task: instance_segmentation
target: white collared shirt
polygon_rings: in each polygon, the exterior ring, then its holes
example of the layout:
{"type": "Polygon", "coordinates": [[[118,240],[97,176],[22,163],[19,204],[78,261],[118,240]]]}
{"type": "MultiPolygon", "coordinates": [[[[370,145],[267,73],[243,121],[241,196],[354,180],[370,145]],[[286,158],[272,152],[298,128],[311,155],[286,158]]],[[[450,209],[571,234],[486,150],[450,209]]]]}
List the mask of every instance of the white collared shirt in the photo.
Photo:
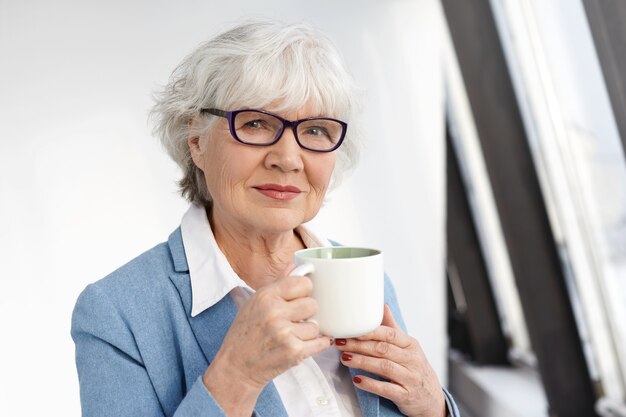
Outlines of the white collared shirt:
{"type": "MultiPolygon", "coordinates": [[[[311,358],[308,358],[277,377],[273,381],[289,417],[362,417],[348,369],[339,362],[340,351],[332,347],[311,358]]],[[[255,292],[234,271],[226,258],[217,245],[204,208],[193,203],[183,217],[181,225],[182,237],[190,274],[192,294],[192,311],[190,315],[195,316],[214,305],[226,295],[230,295],[239,308],[255,292]]],[[[319,237],[306,227],[300,225],[296,230],[307,247],[331,246],[329,241],[319,237]]]]}

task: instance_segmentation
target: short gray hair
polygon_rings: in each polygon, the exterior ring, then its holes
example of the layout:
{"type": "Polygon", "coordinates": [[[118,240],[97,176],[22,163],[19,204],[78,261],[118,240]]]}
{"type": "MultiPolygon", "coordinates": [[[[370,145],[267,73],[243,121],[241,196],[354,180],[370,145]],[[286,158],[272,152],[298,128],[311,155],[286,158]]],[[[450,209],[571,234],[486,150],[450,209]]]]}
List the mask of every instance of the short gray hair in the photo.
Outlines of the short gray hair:
{"type": "Polygon", "coordinates": [[[203,173],[193,162],[187,142],[189,134],[200,134],[210,127],[215,118],[207,115],[206,122],[198,132],[191,132],[190,118],[198,115],[201,108],[216,108],[227,110],[243,108],[262,108],[270,104],[280,106],[276,111],[297,110],[309,102],[322,114],[338,118],[348,123],[348,130],[342,146],[337,150],[337,162],[331,184],[335,187],[358,160],[360,143],[356,117],[360,109],[361,93],[346,70],[340,53],[329,38],[305,24],[285,24],[267,21],[254,21],[239,25],[202,44],[186,57],[173,72],[166,86],[155,94],[155,103],[150,114],[154,135],[158,137],[170,156],[183,169],[183,177],[179,182],[181,194],[190,201],[206,205],[211,203],[203,173]]]}

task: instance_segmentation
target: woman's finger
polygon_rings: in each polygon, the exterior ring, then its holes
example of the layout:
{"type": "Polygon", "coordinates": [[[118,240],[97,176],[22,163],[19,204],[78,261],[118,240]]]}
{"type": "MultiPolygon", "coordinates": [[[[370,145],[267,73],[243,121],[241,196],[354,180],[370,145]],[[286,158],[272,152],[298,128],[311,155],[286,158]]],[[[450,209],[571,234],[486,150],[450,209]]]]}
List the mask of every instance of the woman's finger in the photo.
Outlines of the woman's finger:
{"type": "Polygon", "coordinates": [[[363,390],[388,399],[397,404],[401,404],[410,393],[402,386],[389,381],[382,381],[362,375],[358,375],[353,378],[353,382],[358,388],[363,390]]]}
{"type": "Polygon", "coordinates": [[[318,308],[318,302],[314,299],[310,297],[302,297],[290,301],[284,304],[284,313],[286,318],[291,321],[296,322],[307,319],[311,317],[317,312],[318,308]]]}
{"type": "Polygon", "coordinates": [[[323,351],[331,346],[331,339],[326,336],[320,336],[313,339],[304,341],[301,351],[302,358],[307,358],[315,355],[323,351]]]}
{"type": "Polygon", "coordinates": [[[361,340],[380,340],[395,344],[402,347],[406,347],[409,343],[409,339],[402,329],[397,323],[393,317],[391,310],[387,304],[384,304],[383,319],[381,325],[373,331],[356,339],[361,340]]]}
{"type": "Polygon", "coordinates": [[[344,344],[336,346],[341,351],[360,354],[373,357],[389,359],[397,363],[410,368],[414,366],[414,363],[419,359],[419,354],[416,355],[416,351],[412,349],[400,348],[399,346],[383,341],[361,341],[354,339],[347,339],[344,344]]]}
{"type": "MultiPolygon", "coordinates": [[[[363,336],[351,340],[365,341],[369,340],[382,341],[404,348],[411,346],[412,339],[404,333],[401,329],[387,326],[385,325],[381,325],[373,331],[363,336]]],[[[350,340],[349,338],[344,340],[350,340]]]]}
{"type": "Polygon", "coordinates": [[[396,322],[392,312],[391,309],[388,304],[384,304],[384,312],[383,316],[382,325],[390,327],[397,329],[401,329],[400,325],[396,322]]]}
{"type": "Polygon", "coordinates": [[[308,296],[311,292],[313,287],[310,278],[303,276],[288,276],[278,279],[273,285],[276,289],[282,298],[288,301],[299,298],[308,296]]]}
{"type": "Polygon", "coordinates": [[[416,378],[414,371],[389,359],[385,358],[372,357],[351,352],[343,352],[340,357],[342,364],[348,367],[363,370],[383,377],[404,386],[411,386],[412,381],[416,378]]]}
{"type": "Polygon", "coordinates": [[[308,322],[305,321],[301,322],[292,324],[292,332],[295,336],[304,341],[313,339],[319,337],[319,326],[314,322],[308,322]]]}

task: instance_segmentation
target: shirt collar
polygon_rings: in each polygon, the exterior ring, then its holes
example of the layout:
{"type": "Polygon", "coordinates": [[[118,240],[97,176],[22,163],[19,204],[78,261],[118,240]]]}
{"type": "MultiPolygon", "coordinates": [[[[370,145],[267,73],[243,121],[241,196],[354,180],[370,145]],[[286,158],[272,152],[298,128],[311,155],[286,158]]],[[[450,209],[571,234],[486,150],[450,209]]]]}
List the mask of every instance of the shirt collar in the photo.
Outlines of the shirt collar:
{"type": "MultiPolygon", "coordinates": [[[[192,204],[183,217],[181,224],[181,233],[189,270],[191,284],[192,300],[191,316],[194,317],[215,304],[236,287],[250,288],[234,271],[217,244],[209,222],[205,208],[200,205],[192,204]]],[[[328,240],[320,237],[307,227],[302,225],[295,229],[306,247],[333,246],[328,240]]]]}

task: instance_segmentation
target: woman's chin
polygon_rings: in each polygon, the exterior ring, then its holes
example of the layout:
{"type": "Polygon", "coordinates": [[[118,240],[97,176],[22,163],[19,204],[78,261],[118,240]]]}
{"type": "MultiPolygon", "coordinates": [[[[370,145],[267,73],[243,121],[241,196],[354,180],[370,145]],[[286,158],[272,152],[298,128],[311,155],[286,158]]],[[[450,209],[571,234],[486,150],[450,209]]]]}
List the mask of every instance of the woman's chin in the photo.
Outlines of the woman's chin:
{"type": "Polygon", "coordinates": [[[260,210],[258,211],[259,217],[252,219],[251,225],[258,230],[263,230],[272,233],[278,233],[291,231],[303,223],[310,219],[302,214],[302,212],[289,209],[279,208],[268,209],[260,210]]]}

